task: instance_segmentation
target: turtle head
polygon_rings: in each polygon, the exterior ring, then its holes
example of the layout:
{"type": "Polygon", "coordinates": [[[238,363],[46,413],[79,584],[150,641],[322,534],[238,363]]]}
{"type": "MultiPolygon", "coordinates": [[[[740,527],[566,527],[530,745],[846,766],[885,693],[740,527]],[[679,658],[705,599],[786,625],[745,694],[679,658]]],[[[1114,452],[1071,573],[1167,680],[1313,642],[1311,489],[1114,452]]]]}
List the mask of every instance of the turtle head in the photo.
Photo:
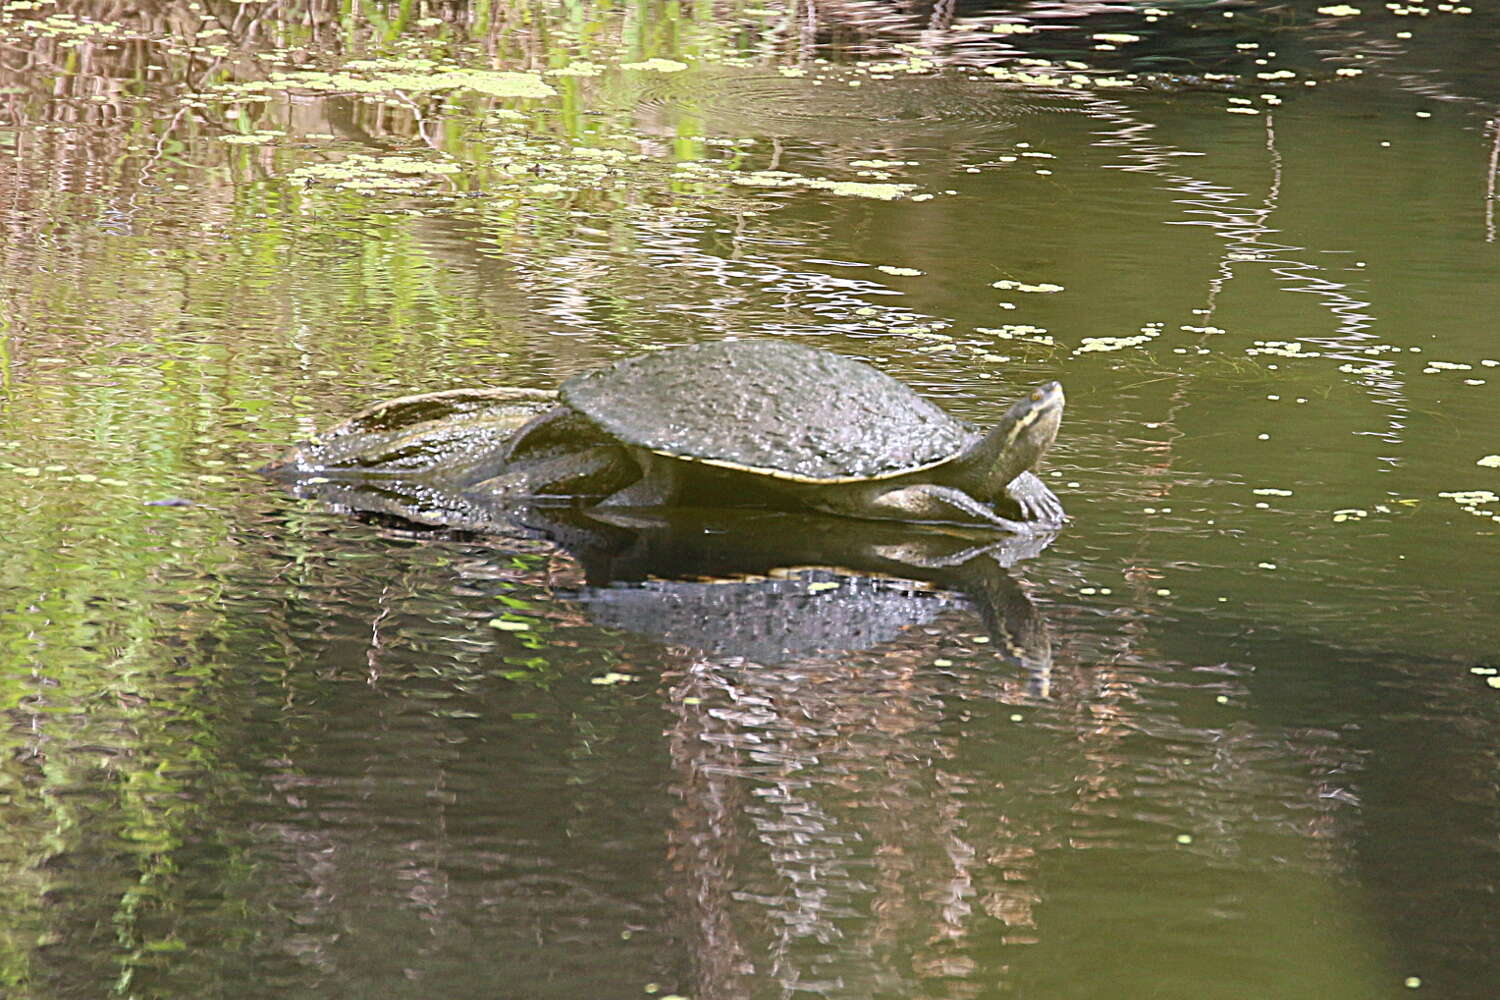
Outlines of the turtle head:
{"type": "Polygon", "coordinates": [[[973,480],[971,495],[988,502],[998,497],[1009,483],[1024,471],[1033,470],[1056,439],[1065,403],[1063,388],[1059,382],[1051,381],[1037,386],[1012,404],[997,424],[976,443],[965,458],[963,465],[973,480]]]}

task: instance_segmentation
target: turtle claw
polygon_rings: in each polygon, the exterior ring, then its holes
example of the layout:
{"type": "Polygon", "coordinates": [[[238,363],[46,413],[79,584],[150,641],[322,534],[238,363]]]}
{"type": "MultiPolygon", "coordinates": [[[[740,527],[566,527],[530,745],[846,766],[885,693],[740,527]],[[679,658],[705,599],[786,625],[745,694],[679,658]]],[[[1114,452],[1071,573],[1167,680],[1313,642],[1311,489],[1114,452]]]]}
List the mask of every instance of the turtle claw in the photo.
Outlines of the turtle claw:
{"type": "Polygon", "coordinates": [[[1023,472],[1008,485],[1006,491],[1010,499],[1018,505],[1024,519],[1029,522],[1037,522],[1049,527],[1060,526],[1068,519],[1059,499],[1037,476],[1030,472],[1023,472]]]}
{"type": "Polygon", "coordinates": [[[1026,520],[1031,520],[1051,522],[1061,522],[1066,519],[1066,515],[1061,505],[1053,495],[1042,498],[1028,498],[1020,504],[1026,520]]]}

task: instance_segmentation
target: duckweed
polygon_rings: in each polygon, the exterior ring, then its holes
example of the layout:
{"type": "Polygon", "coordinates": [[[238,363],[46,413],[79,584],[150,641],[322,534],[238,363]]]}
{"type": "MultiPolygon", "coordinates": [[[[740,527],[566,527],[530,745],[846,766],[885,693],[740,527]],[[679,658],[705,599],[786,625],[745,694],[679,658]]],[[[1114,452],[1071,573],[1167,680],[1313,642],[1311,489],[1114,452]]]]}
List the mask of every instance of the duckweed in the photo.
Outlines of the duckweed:
{"type": "Polygon", "coordinates": [[[1030,284],[1019,281],[1006,279],[992,283],[991,287],[999,289],[1033,293],[1054,293],[1064,291],[1064,286],[1051,283],[1030,284]]]}
{"type": "Polygon", "coordinates": [[[680,72],[689,68],[688,64],[671,59],[661,58],[652,58],[642,61],[619,64],[621,69],[635,71],[648,71],[666,73],[680,72]]]}

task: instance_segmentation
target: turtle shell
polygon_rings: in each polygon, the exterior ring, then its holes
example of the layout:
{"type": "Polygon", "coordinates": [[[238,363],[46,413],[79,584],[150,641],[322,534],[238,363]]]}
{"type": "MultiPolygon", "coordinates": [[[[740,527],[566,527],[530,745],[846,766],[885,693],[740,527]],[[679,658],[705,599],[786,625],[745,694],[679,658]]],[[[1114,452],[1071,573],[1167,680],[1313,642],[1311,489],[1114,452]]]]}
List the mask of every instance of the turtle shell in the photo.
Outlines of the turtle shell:
{"type": "Polygon", "coordinates": [[[796,344],[768,341],[730,341],[675,349],[626,359],[606,368],[576,376],[561,385],[561,400],[618,440],[662,455],[806,483],[860,482],[907,474],[954,460],[972,440],[975,432],[895,379],[851,358],[796,344]]]}

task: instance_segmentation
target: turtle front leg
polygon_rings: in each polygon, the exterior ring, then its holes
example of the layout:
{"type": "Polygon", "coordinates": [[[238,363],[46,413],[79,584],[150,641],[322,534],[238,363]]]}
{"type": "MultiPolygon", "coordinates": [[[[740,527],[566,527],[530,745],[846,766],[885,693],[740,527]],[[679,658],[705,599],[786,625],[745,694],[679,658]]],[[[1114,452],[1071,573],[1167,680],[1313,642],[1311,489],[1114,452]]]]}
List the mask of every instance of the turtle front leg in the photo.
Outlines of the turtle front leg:
{"type": "Polygon", "coordinates": [[[1036,526],[1031,523],[1004,518],[960,489],[937,484],[925,483],[881,490],[862,490],[836,495],[818,506],[831,512],[869,518],[920,521],[940,521],[991,525],[1014,533],[1028,533],[1036,526]]]}
{"type": "Polygon", "coordinates": [[[1064,508],[1054,492],[1038,477],[1029,471],[1023,471],[1007,485],[1005,492],[1019,507],[1024,517],[1051,527],[1061,526],[1066,520],[1064,508]]]}

